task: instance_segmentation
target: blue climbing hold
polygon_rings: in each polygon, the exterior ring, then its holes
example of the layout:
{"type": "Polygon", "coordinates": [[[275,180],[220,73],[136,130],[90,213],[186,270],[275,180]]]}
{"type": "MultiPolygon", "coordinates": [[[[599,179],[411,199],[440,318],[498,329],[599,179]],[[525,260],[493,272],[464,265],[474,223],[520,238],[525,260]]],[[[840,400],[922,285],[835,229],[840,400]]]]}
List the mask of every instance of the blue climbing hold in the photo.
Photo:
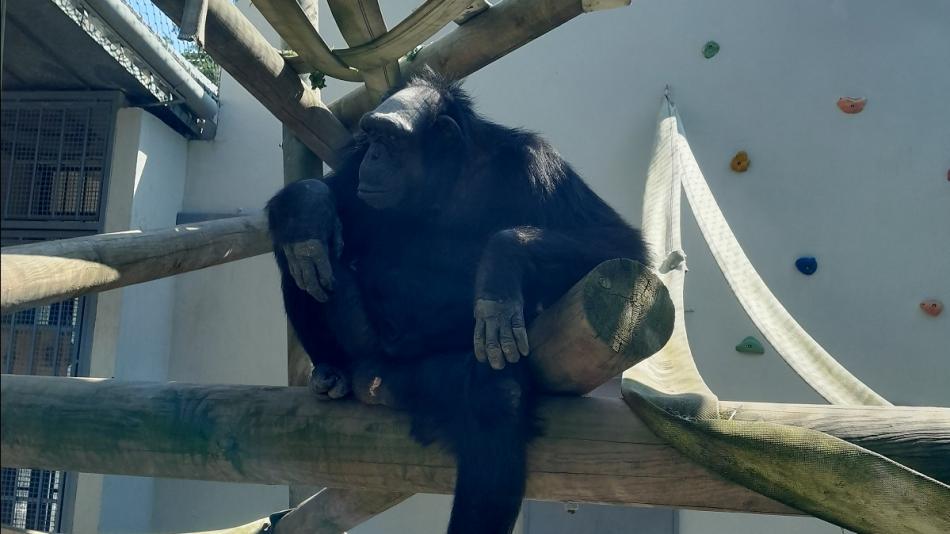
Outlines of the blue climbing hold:
{"type": "Polygon", "coordinates": [[[764,354],[764,348],[761,342],[756,338],[752,336],[748,336],[742,340],[739,344],[736,345],[735,350],[742,353],[759,354],[764,354]]]}
{"type": "Polygon", "coordinates": [[[802,273],[809,276],[815,273],[817,269],[817,261],[815,257],[806,256],[798,258],[795,262],[795,267],[802,273]]]}

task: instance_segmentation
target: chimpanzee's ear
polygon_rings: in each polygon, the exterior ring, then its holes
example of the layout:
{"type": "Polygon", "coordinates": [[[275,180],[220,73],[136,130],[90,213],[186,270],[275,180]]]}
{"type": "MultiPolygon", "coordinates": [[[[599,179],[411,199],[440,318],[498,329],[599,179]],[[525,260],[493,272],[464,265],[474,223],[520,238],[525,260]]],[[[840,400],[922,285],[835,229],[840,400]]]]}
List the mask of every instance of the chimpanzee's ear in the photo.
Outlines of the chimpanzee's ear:
{"type": "Polygon", "coordinates": [[[447,115],[439,115],[434,124],[433,127],[439,138],[450,144],[455,144],[460,142],[462,138],[462,131],[456,121],[447,115]]]}

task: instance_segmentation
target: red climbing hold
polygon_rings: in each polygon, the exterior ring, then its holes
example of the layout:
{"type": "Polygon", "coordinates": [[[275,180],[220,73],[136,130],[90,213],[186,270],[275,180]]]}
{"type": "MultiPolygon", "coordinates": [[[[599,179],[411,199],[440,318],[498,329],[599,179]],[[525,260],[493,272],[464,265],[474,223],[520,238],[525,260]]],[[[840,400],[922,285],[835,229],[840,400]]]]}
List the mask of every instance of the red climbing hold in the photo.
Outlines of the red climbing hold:
{"type": "Polygon", "coordinates": [[[862,97],[842,97],[838,99],[837,105],[841,111],[847,114],[856,114],[861,112],[866,105],[867,99],[862,97]]]}
{"type": "Polygon", "coordinates": [[[940,315],[943,310],[943,303],[938,300],[934,299],[928,299],[920,302],[920,307],[923,312],[931,316],[935,317],[940,315]]]}

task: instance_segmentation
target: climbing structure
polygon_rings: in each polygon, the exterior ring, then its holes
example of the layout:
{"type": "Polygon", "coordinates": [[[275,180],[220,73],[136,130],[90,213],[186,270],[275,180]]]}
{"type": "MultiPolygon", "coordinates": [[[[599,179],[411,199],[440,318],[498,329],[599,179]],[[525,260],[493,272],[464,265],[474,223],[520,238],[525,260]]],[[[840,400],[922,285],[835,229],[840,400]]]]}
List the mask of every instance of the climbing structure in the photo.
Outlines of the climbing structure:
{"type": "MultiPolygon", "coordinates": [[[[623,399],[551,398],[541,403],[547,431],[531,450],[528,498],[789,514],[810,513],[859,532],[950,533],[950,409],[893,407],[842,368],[786,313],[746,260],[702,179],[671,102],[667,98],[658,127],[657,143],[645,197],[644,232],[663,260],[656,274],[629,261],[615,260],[597,267],[532,326],[532,363],[550,391],[584,393],[624,369],[623,399]],[[836,406],[722,402],[703,384],[690,355],[683,317],[685,258],[679,239],[679,201],[684,189],[723,272],[759,329],[800,375],[836,406]]],[[[416,492],[450,492],[453,484],[451,458],[435,448],[420,448],[408,438],[406,417],[382,407],[314,401],[305,388],[124,383],[110,380],[6,376],[2,379],[2,465],[103,473],[328,487],[293,508],[225,532],[342,532],[416,492]]],[[[310,152],[334,167],[357,118],[411,71],[426,65],[451,78],[461,78],[586,11],[624,5],[624,0],[507,0],[496,6],[473,0],[428,0],[392,29],[387,29],[375,0],[329,0],[329,6],[350,48],[331,51],[315,28],[311,1],[254,0],[256,6],[293,51],[274,49],[229,0],[154,0],[157,4],[286,126],[285,156],[299,140],[299,166],[319,164],[310,152]],[[323,76],[364,83],[361,88],[325,106],[309,82],[323,76]],[[418,46],[452,21],[459,27],[423,49],[418,46]]],[[[2,313],[7,313],[82,294],[129,285],[266,253],[269,249],[265,218],[250,215],[150,232],[131,232],[4,248],[2,256],[2,313]]],[[[713,59],[720,46],[711,40],[702,53],[713,59]]]]}

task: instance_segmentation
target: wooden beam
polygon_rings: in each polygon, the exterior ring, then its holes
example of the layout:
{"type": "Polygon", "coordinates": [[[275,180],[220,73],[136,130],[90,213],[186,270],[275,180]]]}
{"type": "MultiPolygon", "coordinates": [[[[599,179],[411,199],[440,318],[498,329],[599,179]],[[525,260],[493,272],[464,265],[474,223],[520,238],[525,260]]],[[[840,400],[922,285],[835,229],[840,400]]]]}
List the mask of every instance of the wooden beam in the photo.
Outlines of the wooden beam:
{"type": "MultiPolygon", "coordinates": [[[[582,0],[505,0],[482,13],[437,41],[421,49],[413,61],[401,63],[403,75],[407,76],[426,65],[453,79],[460,79],[476,71],[564,23],[585,12],[582,0]]],[[[358,88],[330,104],[330,109],[348,127],[353,128],[363,114],[373,108],[376,104],[363,88],[358,88]]]]}
{"type": "MultiPolygon", "coordinates": [[[[387,29],[377,0],[329,0],[328,5],[341,33],[349,46],[358,46],[372,41],[386,33],[387,29]]],[[[380,67],[360,70],[371,100],[378,101],[390,89],[400,83],[401,76],[398,60],[393,60],[380,67]]]]}
{"type": "MultiPolygon", "coordinates": [[[[438,446],[420,447],[408,437],[408,417],[402,413],[349,401],[317,401],[306,388],[209,385],[126,383],[111,380],[3,375],[0,385],[0,457],[4,466],[143,476],[274,484],[310,484],[385,492],[420,492],[451,493],[454,483],[454,461],[438,446]]],[[[550,398],[543,401],[540,411],[547,430],[530,448],[528,498],[618,504],[639,504],[713,510],[792,514],[796,511],[725,480],[696,465],[656,437],[619,399],[583,398],[550,398]]]]}
{"type": "Polygon", "coordinates": [[[172,228],[150,231],[131,231],[5,247],[0,255],[0,275],[3,281],[0,291],[0,307],[4,314],[85,294],[143,282],[258,255],[270,251],[270,245],[265,214],[261,214],[180,225],[172,228]]]}
{"type": "Polygon", "coordinates": [[[205,25],[207,14],[208,0],[185,0],[178,38],[181,40],[193,41],[203,48],[205,41],[205,25]]]}
{"type": "Polygon", "coordinates": [[[252,0],[254,5],[287,43],[305,62],[326,75],[346,81],[360,82],[364,79],[357,70],[351,68],[337,57],[329,48],[308,16],[296,1],[278,0],[252,0]]]}
{"type": "Polygon", "coordinates": [[[880,454],[946,484],[950,484],[950,408],[858,406],[785,404],[777,404],[753,402],[719,402],[721,418],[733,420],[768,422],[813,429],[835,436],[880,454]]]}
{"type": "Polygon", "coordinates": [[[362,69],[378,68],[397,60],[443,28],[464,12],[471,5],[471,0],[427,0],[391,30],[371,41],[362,45],[343,50],[333,52],[349,65],[362,69]]]}
{"type": "Polygon", "coordinates": [[[489,9],[492,6],[485,0],[475,0],[453,21],[460,26],[464,24],[474,17],[489,9]]]}
{"type": "MultiPolygon", "coordinates": [[[[299,139],[332,167],[339,164],[339,151],[351,142],[352,137],[321,101],[318,94],[304,85],[293,68],[289,67],[279,52],[267,41],[230,0],[209,0],[206,24],[206,49],[213,59],[229,73],[283,123],[292,129],[299,139]]],[[[185,0],[152,0],[175,23],[180,23],[185,0]]]]}

